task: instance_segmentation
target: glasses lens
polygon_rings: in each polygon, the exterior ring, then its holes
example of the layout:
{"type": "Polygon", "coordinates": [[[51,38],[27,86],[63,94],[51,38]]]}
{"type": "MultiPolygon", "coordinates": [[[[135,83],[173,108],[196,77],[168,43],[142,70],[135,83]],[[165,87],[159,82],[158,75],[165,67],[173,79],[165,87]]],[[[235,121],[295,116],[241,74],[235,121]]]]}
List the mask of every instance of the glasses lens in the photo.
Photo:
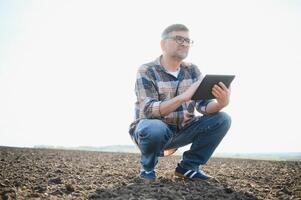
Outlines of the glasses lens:
{"type": "Polygon", "coordinates": [[[183,39],[185,40],[185,42],[189,43],[187,44],[192,44],[194,42],[188,38],[183,39]]]}
{"type": "Polygon", "coordinates": [[[174,38],[177,43],[181,45],[185,42],[190,45],[194,43],[193,42],[191,39],[180,36],[175,36],[175,38],[174,38]]]}
{"type": "Polygon", "coordinates": [[[185,40],[186,39],[180,36],[176,36],[176,38],[175,39],[178,44],[183,44],[185,40]]]}

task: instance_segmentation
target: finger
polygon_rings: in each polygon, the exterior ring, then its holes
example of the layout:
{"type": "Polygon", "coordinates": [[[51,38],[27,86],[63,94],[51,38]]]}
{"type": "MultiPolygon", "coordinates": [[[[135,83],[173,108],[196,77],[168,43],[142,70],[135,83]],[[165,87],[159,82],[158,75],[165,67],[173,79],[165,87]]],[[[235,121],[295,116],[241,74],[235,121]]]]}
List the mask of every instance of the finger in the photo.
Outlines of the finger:
{"type": "Polygon", "coordinates": [[[212,88],[214,89],[220,93],[225,93],[225,92],[222,88],[217,85],[216,85],[212,88]]]}
{"type": "Polygon", "coordinates": [[[213,93],[214,97],[219,98],[220,94],[214,90],[212,90],[212,95],[213,93]]]}
{"type": "Polygon", "coordinates": [[[198,80],[197,82],[193,83],[192,87],[195,89],[197,89],[199,87],[200,83],[198,80]]]}
{"type": "Polygon", "coordinates": [[[201,80],[199,80],[195,82],[194,81],[193,85],[198,86],[201,82],[201,80]]]}
{"type": "Polygon", "coordinates": [[[224,92],[223,91],[220,87],[216,86],[211,89],[220,95],[224,92]]]}
{"type": "Polygon", "coordinates": [[[222,92],[214,88],[212,89],[212,93],[216,94],[214,96],[217,98],[222,99],[226,99],[228,95],[227,94],[226,92],[221,89],[222,91],[222,92]]]}
{"type": "Polygon", "coordinates": [[[219,86],[224,90],[227,91],[228,89],[223,82],[219,82],[219,86]]]}
{"type": "Polygon", "coordinates": [[[219,97],[216,93],[212,92],[213,96],[218,99],[219,97]]]}

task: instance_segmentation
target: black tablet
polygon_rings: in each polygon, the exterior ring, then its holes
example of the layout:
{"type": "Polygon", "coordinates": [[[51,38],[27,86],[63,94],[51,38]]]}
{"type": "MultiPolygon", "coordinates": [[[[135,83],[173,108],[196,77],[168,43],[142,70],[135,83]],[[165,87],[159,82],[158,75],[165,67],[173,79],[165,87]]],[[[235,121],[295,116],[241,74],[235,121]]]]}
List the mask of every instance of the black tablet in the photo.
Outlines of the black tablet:
{"type": "Polygon", "coordinates": [[[198,88],[192,97],[191,100],[202,100],[211,99],[215,99],[214,95],[212,93],[212,89],[214,85],[220,83],[218,82],[223,82],[226,86],[228,89],[235,76],[236,75],[215,75],[209,74],[211,75],[206,75],[201,82],[198,88]]]}

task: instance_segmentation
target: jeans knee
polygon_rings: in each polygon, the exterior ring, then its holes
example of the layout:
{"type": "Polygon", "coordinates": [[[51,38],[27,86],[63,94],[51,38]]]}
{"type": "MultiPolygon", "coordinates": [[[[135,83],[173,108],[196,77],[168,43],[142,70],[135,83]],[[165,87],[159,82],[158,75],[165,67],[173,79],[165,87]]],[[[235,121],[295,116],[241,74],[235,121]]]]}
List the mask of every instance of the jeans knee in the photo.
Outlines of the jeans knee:
{"type": "Polygon", "coordinates": [[[138,131],[138,135],[140,139],[147,139],[149,142],[158,144],[163,142],[164,143],[168,141],[171,137],[172,136],[166,124],[160,120],[153,119],[151,120],[147,120],[138,131]]]}
{"type": "Polygon", "coordinates": [[[209,117],[209,121],[207,121],[206,131],[212,131],[221,130],[217,132],[219,132],[224,135],[225,134],[226,134],[230,127],[231,123],[231,118],[227,113],[223,112],[218,112],[211,115],[209,117]]]}
{"type": "Polygon", "coordinates": [[[224,123],[231,124],[231,119],[230,115],[225,112],[218,112],[218,114],[221,119],[224,123]]]}
{"type": "Polygon", "coordinates": [[[219,112],[217,113],[217,117],[218,119],[216,120],[220,121],[220,122],[224,129],[228,130],[230,128],[231,124],[231,119],[230,115],[225,112],[219,112]]]}

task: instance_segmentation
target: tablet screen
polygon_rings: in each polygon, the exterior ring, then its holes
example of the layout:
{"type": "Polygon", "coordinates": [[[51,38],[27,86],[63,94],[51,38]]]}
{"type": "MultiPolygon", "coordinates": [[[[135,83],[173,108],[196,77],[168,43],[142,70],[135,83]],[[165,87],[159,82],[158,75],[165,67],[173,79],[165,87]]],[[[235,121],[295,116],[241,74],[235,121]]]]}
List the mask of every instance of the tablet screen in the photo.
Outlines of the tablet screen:
{"type": "Polygon", "coordinates": [[[201,82],[198,88],[192,97],[191,100],[202,100],[211,99],[215,99],[214,95],[212,93],[212,89],[214,85],[220,83],[218,82],[223,82],[226,86],[228,89],[235,76],[233,75],[218,75],[208,74],[210,75],[206,75],[201,82]]]}

